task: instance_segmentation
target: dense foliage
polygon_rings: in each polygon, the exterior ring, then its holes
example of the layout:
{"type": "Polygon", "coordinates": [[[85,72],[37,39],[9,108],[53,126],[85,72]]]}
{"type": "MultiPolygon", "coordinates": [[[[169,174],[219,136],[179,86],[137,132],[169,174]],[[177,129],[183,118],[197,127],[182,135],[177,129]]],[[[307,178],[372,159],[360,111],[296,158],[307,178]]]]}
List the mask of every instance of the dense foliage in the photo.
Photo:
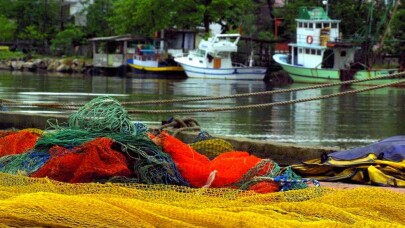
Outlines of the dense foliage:
{"type": "MultiPolygon", "coordinates": [[[[289,0],[283,8],[274,8],[275,0],[131,0],[79,0],[85,6],[81,13],[87,16],[87,26],[74,26],[74,19],[68,13],[68,2],[63,0],[0,0],[0,42],[22,40],[39,43],[46,47],[50,45],[59,54],[74,46],[85,42],[85,38],[125,34],[131,34],[151,36],[157,31],[168,28],[201,30],[207,32],[211,23],[220,24],[222,32],[243,31],[244,35],[265,39],[274,39],[274,18],[283,18],[284,21],[278,31],[279,38],[290,40],[294,39],[296,25],[295,20],[300,6],[322,6],[322,0],[289,0]]],[[[370,1],[366,0],[329,0],[329,14],[331,18],[342,19],[341,30],[344,36],[367,41],[378,46],[384,44],[380,51],[396,54],[404,52],[404,6],[387,8],[383,0],[370,1]],[[396,15],[390,16],[394,11],[396,15]]]]}
{"type": "Polygon", "coordinates": [[[151,35],[156,31],[168,28],[194,29],[200,26],[208,33],[210,23],[217,23],[221,25],[224,32],[233,27],[241,24],[243,19],[243,15],[252,15],[252,1],[250,0],[168,0],[140,0],[136,1],[128,0],[116,0],[114,3],[113,16],[109,19],[116,33],[134,33],[144,35],[151,35]]]}
{"type": "Polygon", "coordinates": [[[115,34],[112,28],[109,24],[108,19],[112,17],[113,13],[113,0],[96,0],[93,4],[89,4],[89,0],[85,2],[89,6],[83,10],[82,14],[86,14],[87,19],[87,23],[85,31],[89,37],[101,36],[110,36],[115,34]]]}
{"type": "Polygon", "coordinates": [[[0,40],[26,39],[39,40],[41,41],[46,40],[51,40],[56,34],[61,21],[60,14],[61,4],[60,6],[60,1],[44,0],[20,0],[16,1],[10,0],[0,0],[0,15],[8,19],[8,23],[0,23],[0,31],[5,27],[9,27],[7,35],[0,33],[0,40]]]}
{"type": "Polygon", "coordinates": [[[4,16],[0,14],[0,41],[4,41],[11,40],[17,27],[17,25],[15,21],[11,19],[9,19],[4,16]]]}

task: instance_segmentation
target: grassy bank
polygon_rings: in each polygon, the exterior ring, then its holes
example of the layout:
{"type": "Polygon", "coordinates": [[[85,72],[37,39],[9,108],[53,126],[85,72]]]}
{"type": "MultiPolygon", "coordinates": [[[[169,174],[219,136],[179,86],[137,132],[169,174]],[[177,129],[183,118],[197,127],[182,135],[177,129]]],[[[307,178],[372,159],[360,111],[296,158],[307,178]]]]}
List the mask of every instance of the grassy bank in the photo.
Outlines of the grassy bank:
{"type": "Polygon", "coordinates": [[[17,59],[25,57],[25,54],[21,52],[14,52],[10,51],[8,47],[6,46],[0,46],[0,60],[4,60],[17,59]]]}

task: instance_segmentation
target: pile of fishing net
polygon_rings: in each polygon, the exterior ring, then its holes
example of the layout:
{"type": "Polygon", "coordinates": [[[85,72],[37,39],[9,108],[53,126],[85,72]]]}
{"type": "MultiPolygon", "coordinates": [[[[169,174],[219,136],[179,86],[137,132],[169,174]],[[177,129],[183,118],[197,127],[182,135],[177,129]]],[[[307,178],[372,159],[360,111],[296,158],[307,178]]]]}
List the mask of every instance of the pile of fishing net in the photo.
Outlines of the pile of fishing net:
{"type": "Polygon", "coordinates": [[[205,138],[188,145],[163,131],[156,135],[149,134],[145,125],[131,121],[127,112],[118,101],[110,97],[98,97],[85,105],[69,117],[68,123],[62,124],[50,120],[48,129],[44,132],[36,132],[24,130],[7,134],[0,139],[0,171],[13,174],[22,174],[37,178],[47,177],[53,180],[72,183],[103,182],[114,182],[175,185],[202,188],[231,188],[245,190],[252,190],[263,193],[306,188],[308,180],[302,179],[289,168],[282,168],[270,159],[262,159],[242,151],[235,151],[229,143],[223,140],[211,138],[205,138]],[[204,153],[211,154],[207,157],[204,153]]]}
{"type": "Polygon", "coordinates": [[[26,129],[19,131],[0,131],[0,225],[16,227],[272,227],[276,226],[285,227],[400,227],[404,225],[405,215],[403,208],[405,201],[405,194],[377,188],[360,188],[349,190],[342,190],[320,187],[307,187],[306,183],[309,179],[300,178],[289,168],[282,168],[269,159],[262,159],[241,151],[235,151],[229,142],[211,137],[198,137],[192,144],[186,144],[165,132],[152,136],[143,124],[131,122],[127,113],[115,99],[108,97],[100,97],[91,101],[70,117],[68,123],[61,125],[54,121],[49,123],[50,128],[43,132],[37,129],[26,129]]]}
{"type": "Polygon", "coordinates": [[[336,189],[321,187],[317,188],[311,187],[298,190],[286,191],[264,194],[228,188],[193,188],[176,185],[152,185],[125,183],[77,183],[73,184],[55,181],[45,178],[30,178],[25,176],[0,173],[0,225],[14,227],[261,227],[403,227],[405,223],[404,205],[405,201],[405,194],[391,191],[376,187],[367,187],[352,189],[336,189]]]}

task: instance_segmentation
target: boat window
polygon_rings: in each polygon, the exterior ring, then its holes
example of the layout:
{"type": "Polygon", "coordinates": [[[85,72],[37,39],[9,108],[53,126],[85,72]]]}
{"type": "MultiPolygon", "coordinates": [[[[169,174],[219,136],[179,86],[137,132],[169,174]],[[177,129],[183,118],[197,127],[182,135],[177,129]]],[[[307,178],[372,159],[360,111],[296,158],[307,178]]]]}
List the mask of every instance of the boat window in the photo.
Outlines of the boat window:
{"type": "Polygon", "coordinates": [[[318,29],[322,28],[322,24],[320,23],[316,23],[316,28],[318,29]]]}
{"type": "Polygon", "coordinates": [[[316,54],[316,50],[315,49],[311,49],[311,54],[314,55],[316,54]]]}
{"type": "Polygon", "coordinates": [[[308,54],[310,54],[310,49],[305,49],[305,53],[308,54]]]}
{"type": "Polygon", "coordinates": [[[309,23],[308,25],[309,26],[307,27],[312,29],[313,27],[313,23],[309,23]]]}
{"type": "Polygon", "coordinates": [[[217,53],[216,53],[215,57],[223,58],[227,58],[229,53],[227,52],[219,52],[217,53]]]}
{"type": "Polygon", "coordinates": [[[321,50],[317,50],[317,55],[321,55],[321,50]]]}
{"type": "Polygon", "coordinates": [[[322,63],[322,68],[333,68],[334,64],[334,60],[335,58],[333,50],[329,49],[328,49],[324,51],[322,63]]]}
{"type": "Polygon", "coordinates": [[[299,53],[302,53],[302,48],[299,48],[299,53]]]}
{"type": "Polygon", "coordinates": [[[341,51],[340,56],[344,57],[345,55],[346,57],[346,51],[341,51]]]}
{"type": "Polygon", "coordinates": [[[323,28],[331,27],[330,26],[330,24],[328,23],[323,23],[323,28]]]}
{"type": "Polygon", "coordinates": [[[308,28],[308,23],[303,23],[304,27],[304,28],[308,28]]]}
{"type": "Polygon", "coordinates": [[[205,50],[197,49],[196,54],[196,56],[200,57],[204,57],[205,55],[205,50]]]}
{"type": "Polygon", "coordinates": [[[332,23],[331,26],[331,28],[337,28],[337,23],[332,23]]]}
{"type": "Polygon", "coordinates": [[[300,28],[304,27],[302,26],[302,22],[299,22],[298,25],[299,29],[300,28]]]}

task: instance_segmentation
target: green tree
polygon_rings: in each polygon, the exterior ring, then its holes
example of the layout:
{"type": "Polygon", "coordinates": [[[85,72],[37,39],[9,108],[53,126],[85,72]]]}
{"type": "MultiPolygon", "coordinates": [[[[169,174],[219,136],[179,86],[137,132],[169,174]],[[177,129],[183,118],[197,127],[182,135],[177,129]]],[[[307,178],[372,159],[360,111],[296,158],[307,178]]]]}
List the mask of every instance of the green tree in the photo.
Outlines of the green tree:
{"type": "Polygon", "coordinates": [[[84,38],[85,34],[81,29],[80,27],[75,26],[71,25],[67,25],[64,30],[59,32],[55,37],[55,38],[51,40],[51,50],[57,54],[61,55],[66,54],[70,54],[71,52],[74,48],[74,46],[82,44],[84,42],[84,38]]]}
{"type": "Polygon", "coordinates": [[[17,26],[14,20],[11,20],[0,14],[0,40],[3,41],[9,41],[13,39],[15,30],[16,30],[17,26]]]}
{"type": "Polygon", "coordinates": [[[385,51],[391,54],[400,55],[405,55],[405,30],[404,32],[405,24],[405,5],[398,5],[398,8],[393,16],[393,17],[389,24],[388,33],[384,40],[384,47],[385,51]]]}
{"type": "Polygon", "coordinates": [[[320,1],[316,0],[289,0],[287,5],[286,3],[284,7],[275,9],[274,12],[274,16],[278,18],[282,18],[283,20],[281,33],[278,35],[283,39],[291,40],[295,38],[296,32],[296,23],[295,19],[297,18],[298,14],[298,9],[303,6],[310,7],[320,6],[321,5],[320,1]]]}
{"type": "Polygon", "coordinates": [[[25,40],[37,41],[41,41],[47,37],[48,36],[44,33],[42,33],[38,27],[34,25],[28,25],[24,30],[20,32],[18,38],[25,40]]]}
{"type": "Polygon", "coordinates": [[[210,23],[218,23],[222,25],[223,32],[240,25],[243,19],[242,15],[252,14],[252,0],[188,0],[156,0],[152,1],[148,0],[140,0],[136,1],[128,0],[116,0],[114,4],[113,16],[109,20],[114,26],[115,33],[130,33],[150,36],[156,31],[163,29],[172,27],[190,29],[194,29],[198,26],[202,26],[208,33],[210,23]]]}
{"type": "Polygon", "coordinates": [[[93,4],[89,4],[89,0],[81,2],[88,6],[83,13],[85,13],[87,18],[87,22],[86,31],[89,37],[100,36],[108,36],[113,35],[113,30],[109,25],[108,18],[112,17],[113,9],[113,0],[95,0],[93,4]]]}
{"type": "MultiPolygon", "coordinates": [[[[13,38],[28,40],[42,41],[46,49],[48,43],[55,35],[58,32],[60,20],[60,10],[61,8],[60,1],[50,0],[0,0],[0,13],[12,21],[12,26],[14,30],[13,38]]],[[[5,25],[2,22],[1,25],[5,25]]]]}

